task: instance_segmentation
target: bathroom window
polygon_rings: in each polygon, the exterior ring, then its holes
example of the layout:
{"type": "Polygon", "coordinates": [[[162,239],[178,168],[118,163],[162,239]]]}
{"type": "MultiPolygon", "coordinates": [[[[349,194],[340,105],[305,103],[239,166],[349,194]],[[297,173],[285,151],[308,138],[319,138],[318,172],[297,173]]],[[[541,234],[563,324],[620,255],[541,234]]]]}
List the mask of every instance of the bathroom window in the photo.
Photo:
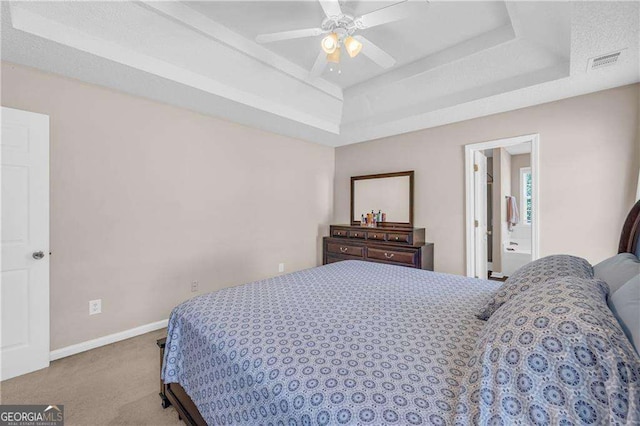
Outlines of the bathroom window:
{"type": "Polygon", "coordinates": [[[531,225],[532,213],[532,188],[531,169],[530,167],[520,168],[520,190],[521,210],[520,215],[522,219],[522,223],[527,225],[531,225]]]}

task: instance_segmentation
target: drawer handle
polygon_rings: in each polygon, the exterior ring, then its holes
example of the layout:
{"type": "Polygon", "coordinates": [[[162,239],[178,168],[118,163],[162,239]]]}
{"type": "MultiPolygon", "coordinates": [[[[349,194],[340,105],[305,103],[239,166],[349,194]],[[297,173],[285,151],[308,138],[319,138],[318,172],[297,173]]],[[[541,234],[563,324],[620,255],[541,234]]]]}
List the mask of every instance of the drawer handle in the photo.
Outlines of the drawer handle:
{"type": "Polygon", "coordinates": [[[385,252],[384,255],[387,259],[390,259],[394,257],[394,253],[389,253],[385,252]]]}
{"type": "Polygon", "coordinates": [[[375,234],[374,233],[373,238],[377,238],[377,235],[375,234]]]}
{"type": "Polygon", "coordinates": [[[395,239],[396,241],[399,240],[399,237],[396,236],[395,239]]]}
{"type": "Polygon", "coordinates": [[[348,251],[348,247],[340,247],[340,251],[343,253],[346,253],[348,251]]]}

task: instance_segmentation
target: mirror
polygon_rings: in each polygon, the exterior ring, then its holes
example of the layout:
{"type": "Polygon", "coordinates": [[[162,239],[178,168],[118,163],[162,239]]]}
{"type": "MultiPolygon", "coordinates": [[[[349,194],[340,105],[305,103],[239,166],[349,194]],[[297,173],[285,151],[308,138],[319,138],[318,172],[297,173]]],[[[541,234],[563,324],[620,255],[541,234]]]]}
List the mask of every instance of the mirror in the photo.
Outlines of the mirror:
{"type": "Polygon", "coordinates": [[[378,226],[394,226],[413,227],[413,195],[414,171],[402,172],[351,177],[351,225],[360,225],[362,216],[373,211],[378,214],[379,210],[385,214],[385,221],[378,224],[378,226]]]}

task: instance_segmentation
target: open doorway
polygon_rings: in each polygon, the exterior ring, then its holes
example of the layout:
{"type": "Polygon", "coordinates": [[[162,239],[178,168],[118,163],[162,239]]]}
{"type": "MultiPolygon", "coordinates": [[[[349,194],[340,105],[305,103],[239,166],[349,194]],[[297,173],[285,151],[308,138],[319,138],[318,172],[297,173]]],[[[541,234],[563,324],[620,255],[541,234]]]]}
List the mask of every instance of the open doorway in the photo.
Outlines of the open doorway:
{"type": "Polygon", "coordinates": [[[466,200],[467,276],[504,280],[520,267],[538,257],[539,240],[538,227],[539,220],[538,207],[538,135],[529,135],[467,145],[465,149],[466,153],[466,200]]]}

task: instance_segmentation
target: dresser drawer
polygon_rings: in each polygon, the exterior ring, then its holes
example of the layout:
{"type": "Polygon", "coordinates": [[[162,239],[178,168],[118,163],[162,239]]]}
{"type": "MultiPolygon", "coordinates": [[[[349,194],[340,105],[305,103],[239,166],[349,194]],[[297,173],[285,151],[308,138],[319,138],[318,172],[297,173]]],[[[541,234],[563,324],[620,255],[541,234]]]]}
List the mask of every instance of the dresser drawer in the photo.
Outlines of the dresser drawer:
{"type": "Polygon", "coordinates": [[[385,239],[385,233],[383,232],[373,232],[369,231],[368,233],[367,231],[367,239],[372,240],[379,240],[384,241],[385,239]]]}
{"type": "Polygon", "coordinates": [[[335,257],[331,256],[327,256],[325,265],[326,264],[329,264],[339,262],[345,260],[345,258],[335,257]]]}
{"type": "Polygon", "coordinates": [[[337,229],[332,231],[332,237],[344,237],[344,238],[348,237],[348,231],[343,229],[337,229]]]}
{"type": "Polygon", "coordinates": [[[394,233],[388,233],[387,236],[387,241],[392,242],[406,243],[410,243],[410,235],[408,234],[394,233]]]}
{"type": "Polygon", "coordinates": [[[350,238],[359,239],[365,239],[365,232],[363,231],[349,231],[348,235],[350,238]]]}
{"type": "Polygon", "coordinates": [[[381,260],[388,262],[393,262],[414,265],[416,264],[415,257],[415,252],[396,251],[391,249],[387,250],[388,249],[373,248],[369,247],[367,253],[367,257],[371,259],[381,260]]]}
{"type": "Polygon", "coordinates": [[[344,260],[356,260],[383,263],[399,266],[433,270],[433,243],[424,243],[424,228],[407,229],[398,227],[387,227],[367,228],[359,226],[331,225],[329,232],[330,236],[324,237],[322,246],[323,264],[338,262],[344,260]]]}
{"type": "Polygon", "coordinates": [[[344,244],[332,243],[327,243],[327,252],[329,253],[345,255],[353,256],[362,258],[364,255],[364,247],[344,244]]]}

